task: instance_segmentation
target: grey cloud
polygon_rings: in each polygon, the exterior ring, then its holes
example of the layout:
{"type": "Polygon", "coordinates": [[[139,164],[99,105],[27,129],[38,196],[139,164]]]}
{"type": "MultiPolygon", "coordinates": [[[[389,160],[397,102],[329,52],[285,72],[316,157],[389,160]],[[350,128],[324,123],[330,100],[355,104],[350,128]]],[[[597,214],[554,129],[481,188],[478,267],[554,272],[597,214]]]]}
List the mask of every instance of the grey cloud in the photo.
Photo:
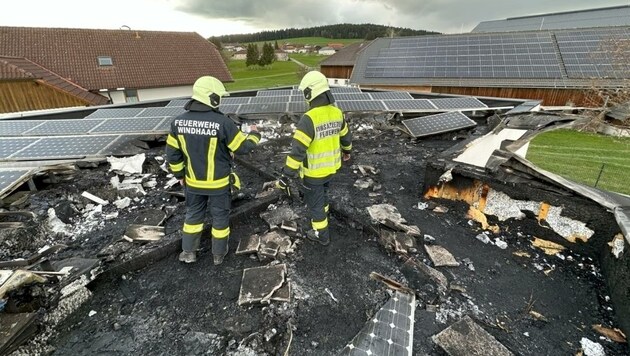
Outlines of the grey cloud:
{"type": "Polygon", "coordinates": [[[299,1],[283,0],[176,0],[177,10],[211,19],[222,19],[242,21],[262,30],[292,27],[304,27],[340,23],[373,23],[399,27],[405,27],[451,33],[470,30],[481,21],[552,12],[618,5],[618,0],[600,0],[596,6],[591,0],[529,0],[526,7],[504,0],[335,0],[303,0],[299,1]]]}

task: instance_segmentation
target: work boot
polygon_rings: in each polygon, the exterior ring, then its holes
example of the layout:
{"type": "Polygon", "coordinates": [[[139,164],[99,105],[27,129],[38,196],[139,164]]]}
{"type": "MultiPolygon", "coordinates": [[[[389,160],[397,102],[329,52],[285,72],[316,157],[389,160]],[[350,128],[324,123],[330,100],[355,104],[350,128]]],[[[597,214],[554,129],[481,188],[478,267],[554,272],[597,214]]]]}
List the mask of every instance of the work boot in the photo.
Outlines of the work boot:
{"type": "Polygon", "coordinates": [[[316,230],[308,230],[306,236],[308,240],[314,241],[324,246],[325,246],[329,245],[330,241],[330,236],[329,238],[328,234],[320,235],[318,231],[316,230]]]}
{"type": "Polygon", "coordinates": [[[188,263],[192,263],[196,262],[197,259],[195,251],[182,251],[179,255],[179,261],[181,262],[188,263]]]}
{"type": "Polygon", "coordinates": [[[222,264],[224,259],[227,254],[227,251],[226,253],[221,255],[221,254],[216,255],[218,254],[213,255],[213,261],[214,265],[218,265],[222,264]]]}

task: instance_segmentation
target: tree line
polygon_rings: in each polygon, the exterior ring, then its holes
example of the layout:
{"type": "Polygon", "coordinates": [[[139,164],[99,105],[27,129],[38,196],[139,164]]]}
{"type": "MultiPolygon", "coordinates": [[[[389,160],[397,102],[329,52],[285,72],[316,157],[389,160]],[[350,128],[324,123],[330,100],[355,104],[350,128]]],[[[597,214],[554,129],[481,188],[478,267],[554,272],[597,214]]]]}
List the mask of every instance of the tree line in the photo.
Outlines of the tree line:
{"type": "Polygon", "coordinates": [[[361,39],[372,40],[378,37],[389,37],[410,36],[434,34],[439,34],[436,32],[397,27],[390,27],[382,25],[370,24],[338,24],[334,25],[330,25],[298,29],[294,28],[265,31],[247,34],[239,34],[210,37],[209,40],[213,42],[232,43],[243,43],[269,41],[273,42],[277,40],[300,37],[321,37],[335,39],[361,39]]]}

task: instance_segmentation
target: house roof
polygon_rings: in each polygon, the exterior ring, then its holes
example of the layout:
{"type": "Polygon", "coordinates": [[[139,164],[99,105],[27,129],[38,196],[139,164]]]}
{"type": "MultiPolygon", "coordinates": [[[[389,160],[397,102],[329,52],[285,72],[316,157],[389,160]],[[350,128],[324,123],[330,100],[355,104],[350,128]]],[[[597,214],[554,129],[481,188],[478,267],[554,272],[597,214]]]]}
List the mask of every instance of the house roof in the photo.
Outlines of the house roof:
{"type": "Polygon", "coordinates": [[[190,85],[199,77],[205,75],[212,75],[223,81],[232,81],[231,76],[220,54],[214,45],[196,33],[190,32],[135,31],[125,30],[9,27],[0,27],[0,55],[26,58],[89,90],[107,89],[124,87],[134,89],[190,85]],[[110,56],[113,62],[112,66],[98,66],[98,56],[110,56]]]}
{"type": "Polygon", "coordinates": [[[525,88],[591,88],[595,85],[606,87],[620,87],[630,78],[630,49],[625,45],[630,35],[630,26],[624,27],[607,27],[542,31],[487,33],[477,33],[386,38],[378,38],[359,53],[350,80],[352,84],[369,85],[486,87],[525,88]]]}
{"type": "Polygon", "coordinates": [[[326,46],[327,47],[324,47],[320,48],[320,51],[326,51],[335,50],[334,48],[326,46]]]}
{"type": "Polygon", "coordinates": [[[519,31],[540,30],[561,29],[616,26],[630,26],[630,5],[617,6],[574,11],[553,13],[509,18],[501,20],[484,21],[478,24],[471,32],[500,32],[519,31]]]}
{"type": "Polygon", "coordinates": [[[67,80],[53,72],[25,58],[15,57],[0,56],[0,81],[11,80],[21,80],[25,79],[40,80],[49,86],[85,101],[90,104],[95,105],[103,105],[107,103],[108,99],[98,94],[93,93],[67,80]]]}
{"type": "Polygon", "coordinates": [[[356,42],[358,43],[353,43],[341,49],[334,54],[324,60],[320,64],[320,66],[353,66],[359,53],[364,49],[369,42],[356,42]]]}

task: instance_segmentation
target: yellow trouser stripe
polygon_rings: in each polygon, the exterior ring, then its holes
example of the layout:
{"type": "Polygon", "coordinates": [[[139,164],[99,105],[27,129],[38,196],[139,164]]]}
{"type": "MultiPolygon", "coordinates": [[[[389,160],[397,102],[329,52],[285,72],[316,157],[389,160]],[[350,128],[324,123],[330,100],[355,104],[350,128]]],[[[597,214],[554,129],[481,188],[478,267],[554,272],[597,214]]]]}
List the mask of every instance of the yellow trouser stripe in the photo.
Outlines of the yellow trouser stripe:
{"type": "Polygon", "coordinates": [[[184,223],[183,230],[184,233],[188,233],[192,234],[194,233],[198,233],[202,232],[203,228],[203,223],[199,224],[190,224],[184,223]]]}
{"type": "Polygon", "coordinates": [[[343,146],[343,145],[341,146],[342,150],[346,151],[350,151],[352,148],[352,144],[351,144],[347,146],[343,146]]]}
{"type": "Polygon", "coordinates": [[[228,143],[228,148],[232,151],[236,151],[246,139],[247,135],[239,131],[229,145],[228,143]]]}
{"type": "Polygon", "coordinates": [[[247,138],[249,140],[255,143],[256,144],[258,144],[260,140],[257,136],[252,135],[248,135],[247,138]]]}
{"type": "Polygon", "coordinates": [[[230,228],[228,227],[224,229],[215,229],[213,226],[212,231],[212,235],[214,238],[218,238],[221,239],[229,237],[230,233],[230,228]]]}
{"type": "Polygon", "coordinates": [[[307,134],[300,130],[296,130],[294,134],[293,138],[302,143],[304,146],[309,147],[312,141],[312,137],[311,139],[307,134]]]}
{"type": "Polygon", "coordinates": [[[171,146],[176,149],[179,149],[179,143],[176,138],[169,134],[167,137],[167,144],[171,146]]]}
{"type": "Polygon", "coordinates": [[[326,217],[324,220],[320,221],[316,221],[312,220],[312,227],[317,230],[322,230],[327,228],[328,226],[328,221],[326,217]]]}
{"type": "Polygon", "coordinates": [[[348,128],[347,124],[345,125],[344,126],[339,133],[340,136],[345,136],[348,132],[349,131],[348,128]]]}
{"type": "Polygon", "coordinates": [[[292,169],[297,169],[301,166],[301,162],[298,161],[294,159],[290,156],[287,156],[286,163],[287,166],[292,169]]]}
{"type": "Polygon", "coordinates": [[[208,147],[207,160],[207,170],[206,179],[211,180],[214,178],[214,170],[215,168],[214,159],[216,151],[217,142],[218,138],[214,137],[210,139],[208,147]]]}
{"type": "Polygon", "coordinates": [[[228,186],[229,182],[229,177],[225,177],[217,180],[207,181],[198,180],[190,178],[186,179],[186,185],[196,188],[205,189],[215,189],[222,188],[228,186]]]}
{"type": "Polygon", "coordinates": [[[329,211],[329,205],[327,205],[329,204],[325,205],[324,210],[327,214],[329,211]]]}
{"type": "Polygon", "coordinates": [[[169,163],[169,165],[171,169],[171,171],[175,172],[179,172],[183,170],[184,168],[184,164],[182,161],[181,163],[173,164],[174,163],[169,163]]]}
{"type": "Polygon", "coordinates": [[[195,181],[196,177],[192,166],[190,157],[188,153],[187,148],[186,141],[184,135],[178,135],[179,140],[181,144],[181,148],[185,155],[187,159],[187,173],[188,177],[193,179],[195,181]]]}

